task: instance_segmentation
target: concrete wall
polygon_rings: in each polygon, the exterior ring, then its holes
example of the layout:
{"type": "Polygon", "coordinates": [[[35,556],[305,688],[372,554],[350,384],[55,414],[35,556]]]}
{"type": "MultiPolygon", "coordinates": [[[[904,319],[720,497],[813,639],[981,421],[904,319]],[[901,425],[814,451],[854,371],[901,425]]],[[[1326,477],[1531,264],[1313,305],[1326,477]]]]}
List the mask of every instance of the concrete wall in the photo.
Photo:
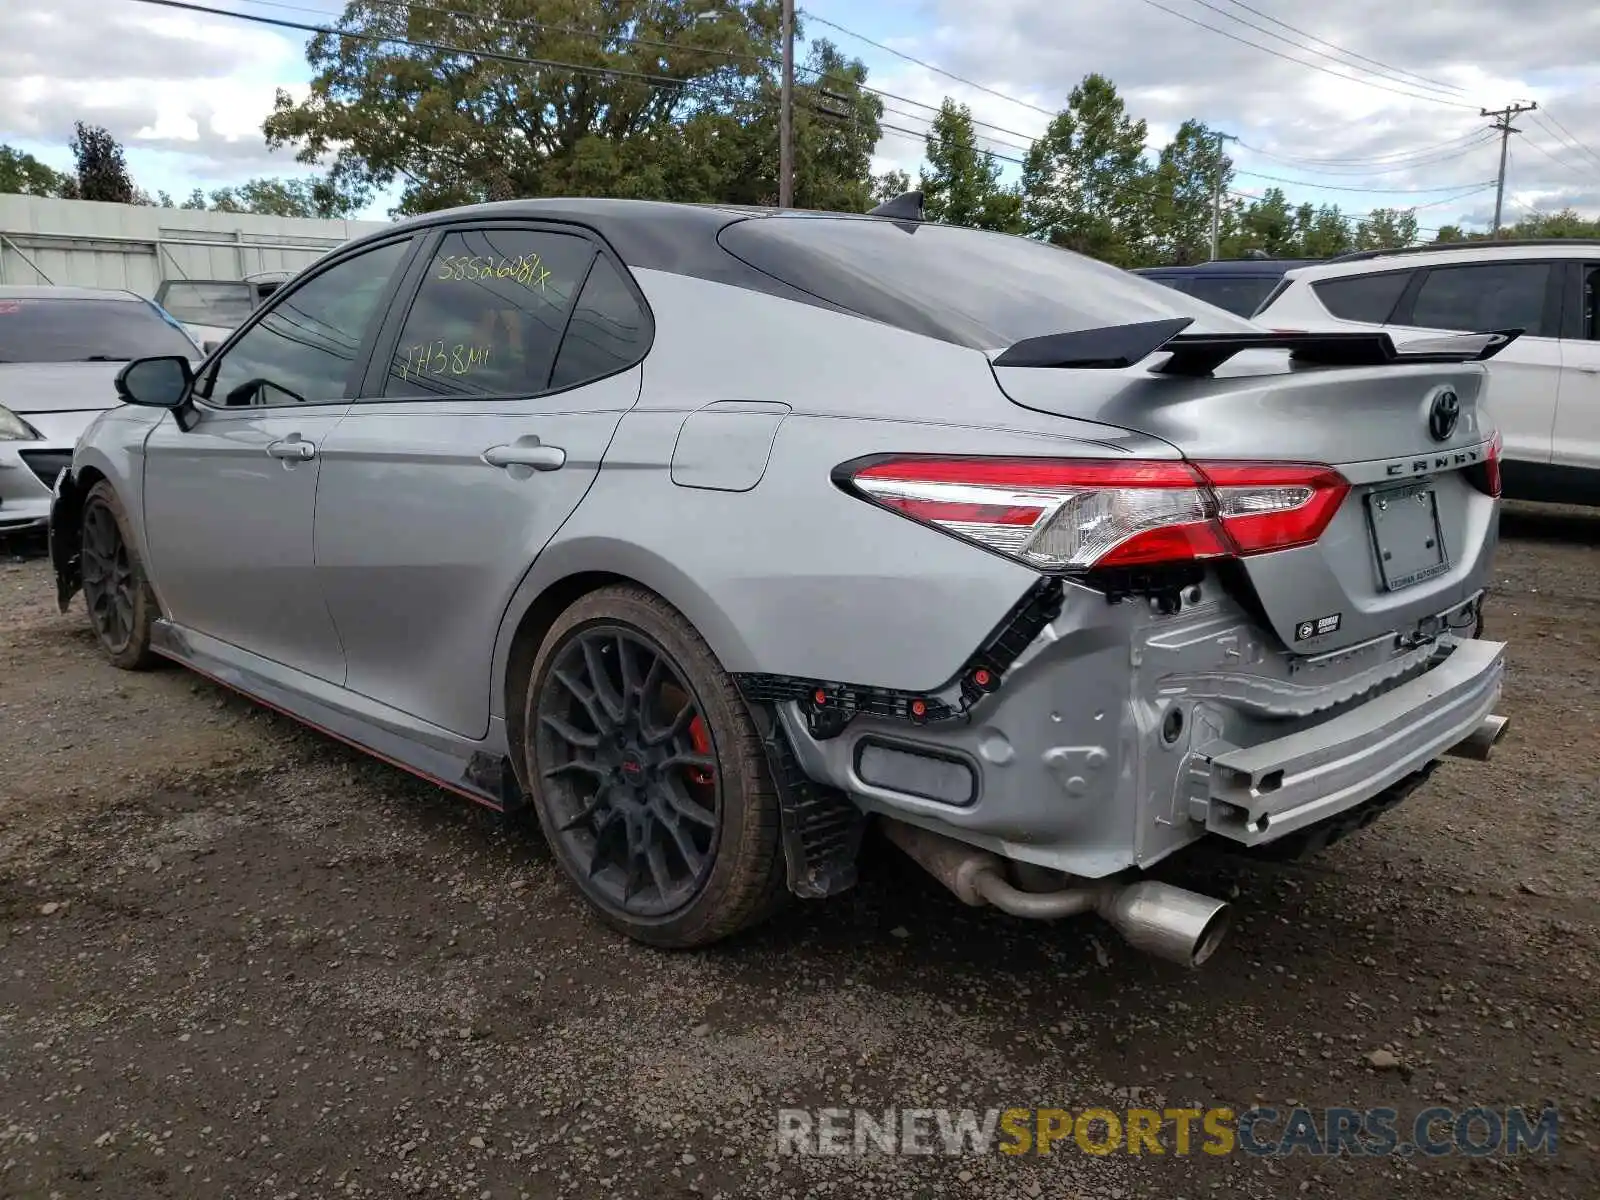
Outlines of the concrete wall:
{"type": "Polygon", "coordinates": [[[0,194],[0,283],[124,288],[151,298],[163,279],[235,279],[263,270],[297,270],[349,239],[386,226],[387,222],[281,218],[0,194]]]}

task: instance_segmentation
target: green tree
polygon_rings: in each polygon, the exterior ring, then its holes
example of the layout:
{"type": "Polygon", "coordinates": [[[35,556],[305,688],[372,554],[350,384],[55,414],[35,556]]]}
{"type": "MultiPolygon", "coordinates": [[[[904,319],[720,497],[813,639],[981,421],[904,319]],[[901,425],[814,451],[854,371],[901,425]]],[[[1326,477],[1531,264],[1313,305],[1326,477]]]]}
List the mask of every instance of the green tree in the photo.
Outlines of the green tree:
{"type": "Polygon", "coordinates": [[[1214,188],[1219,177],[1225,198],[1235,175],[1232,160],[1220,152],[1220,144],[1214,132],[1201,122],[1189,119],[1180,126],[1171,142],[1163,148],[1147,184],[1152,193],[1149,237],[1145,255],[1151,263],[1186,265],[1209,260],[1214,188]]]}
{"type": "Polygon", "coordinates": [[[360,209],[366,201],[366,191],[343,186],[328,176],[307,178],[256,178],[238,186],[216,190],[211,194],[210,207],[216,211],[305,218],[348,218],[360,209]]]}
{"type": "Polygon", "coordinates": [[[1337,206],[1326,205],[1314,208],[1309,204],[1304,204],[1297,210],[1296,223],[1298,238],[1298,255],[1307,258],[1323,258],[1349,252],[1355,248],[1349,221],[1337,206]]]}
{"type": "Polygon", "coordinates": [[[1221,257],[1237,258],[1252,250],[1262,251],[1274,257],[1297,256],[1301,247],[1296,215],[1281,188],[1271,188],[1262,196],[1237,209],[1229,237],[1223,241],[1221,257]]]}
{"type": "Polygon", "coordinates": [[[872,184],[872,199],[875,204],[881,204],[914,189],[908,173],[895,169],[873,177],[872,184]]]}
{"type": "Polygon", "coordinates": [[[68,176],[50,167],[30,154],[0,143],[0,193],[39,196],[60,196],[69,182],[68,176]]]}
{"type": "Polygon", "coordinates": [[[79,121],[75,123],[75,135],[69,144],[76,163],[75,176],[67,180],[60,194],[70,198],[128,204],[136,203],[136,189],[127,168],[123,148],[106,129],[79,121]]]}
{"type": "Polygon", "coordinates": [[[928,220],[1004,232],[1020,232],[1022,225],[1022,197],[999,183],[1000,167],[993,157],[978,147],[970,109],[946,97],[932,123],[926,139],[926,166],[920,171],[920,187],[924,195],[924,211],[928,220]]]}
{"type": "Polygon", "coordinates": [[[1353,239],[1355,248],[1360,250],[1401,248],[1416,243],[1418,235],[1418,224],[1414,210],[1376,209],[1357,223],[1353,239]]]}
{"type": "Polygon", "coordinates": [[[1121,265],[1134,265],[1142,256],[1142,244],[1154,226],[1153,201],[1156,196],[1143,155],[1148,131],[1145,121],[1131,118],[1113,83],[1103,75],[1090,74],[1071,92],[1067,108],[1058,114],[1025,156],[1022,177],[1023,217],[1027,233],[1121,265]]]}
{"type": "Polygon", "coordinates": [[[350,0],[338,22],[339,29],[444,44],[472,51],[556,61],[632,74],[604,75],[386,43],[318,35],[307,48],[315,73],[304,102],[281,93],[264,129],[270,146],[295,145],[301,162],[333,161],[332,176],[342,187],[404,185],[399,212],[412,213],[473,201],[556,194],[650,195],[672,199],[720,199],[727,169],[749,165],[750,126],[760,123],[778,44],[777,0],[721,8],[714,19],[696,19],[708,0],[565,0],[556,7],[509,6],[501,0],[455,0],[446,8],[410,7],[372,0],[350,0]],[[593,36],[515,22],[536,13],[563,28],[594,30],[593,36]]]}

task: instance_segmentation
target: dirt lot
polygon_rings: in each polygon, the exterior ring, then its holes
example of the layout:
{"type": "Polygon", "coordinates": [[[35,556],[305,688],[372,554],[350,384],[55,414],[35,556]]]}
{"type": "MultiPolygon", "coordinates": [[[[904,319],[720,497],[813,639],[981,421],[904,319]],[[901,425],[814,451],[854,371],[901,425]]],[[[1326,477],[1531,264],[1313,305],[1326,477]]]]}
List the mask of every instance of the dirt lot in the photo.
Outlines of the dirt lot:
{"type": "Polygon", "coordinates": [[[773,925],[711,954],[666,956],[626,943],[591,920],[558,878],[540,839],[174,669],[130,676],[101,663],[79,608],[58,616],[43,560],[0,560],[0,1195],[21,1197],[674,1196],[1163,1197],[1593,1197],[1600,1192],[1600,710],[1600,517],[1558,510],[1509,509],[1488,632],[1511,643],[1510,734],[1488,767],[1450,761],[1398,811],[1310,864],[1283,867],[1195,854],[1168,877],[1236,896],[1241,920],[1226,947],[1195,975],[1140,957],[1093,920],[1042,927],[966,909],[882,847],[855,893],[826,905],[797,906],[773,925]],[[1070,1147],[1044,1158],[778,1158],[773,1139],[778,1106],[1123,1106],[1232,1105],[1560,1107],[1559,1155],[1424,1158],[1092,1157],[1070,1147]]]}

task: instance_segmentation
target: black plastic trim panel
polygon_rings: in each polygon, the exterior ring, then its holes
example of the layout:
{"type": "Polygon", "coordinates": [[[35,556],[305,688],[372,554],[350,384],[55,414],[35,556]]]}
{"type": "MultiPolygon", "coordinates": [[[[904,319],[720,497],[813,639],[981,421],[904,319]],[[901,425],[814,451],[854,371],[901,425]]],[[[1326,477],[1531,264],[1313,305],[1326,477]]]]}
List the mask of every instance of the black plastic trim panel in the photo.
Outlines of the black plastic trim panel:
{"type": "Polygon", "coordinates": [[[812,736],[822,739],[838,736],[859,713],[921,725],[961,718],[984,696],[999,688],[1004,674],[1047,625],[1059,615],[1065,594],[1061,579],[1047,576],[1034,584],[958,674],[939,687],[927,692],[914,692],[839,681],[744,672],[734,678],[750,704],[800,703],[812,736]]]}

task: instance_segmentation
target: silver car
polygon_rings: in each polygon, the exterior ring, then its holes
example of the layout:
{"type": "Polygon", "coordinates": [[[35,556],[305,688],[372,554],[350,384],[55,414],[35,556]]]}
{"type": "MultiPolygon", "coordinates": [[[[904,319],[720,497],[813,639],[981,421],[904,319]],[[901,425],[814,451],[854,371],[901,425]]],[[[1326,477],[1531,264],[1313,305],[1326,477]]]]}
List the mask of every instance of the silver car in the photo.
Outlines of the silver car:
{"type": "Polygon", "coordinates": [[[127,405],[103,415],[81,441],[55,503],[50,535],[63,610],[80,585],[105,653],[125,669],[172,659],[497,811],[533,808],[565,873],[609,923],[652,945],[701,946],[753,924],[789,894],[824,897],[852,885],[862,833],[872,821],[966,901],[1033,918],[1099,912],[1140,948],[1191,965],[1211,954],[1228,920],[1223,903],[1141,875],[1201,838],[1276,853],[1315,849],[1399,801],[1449,752],[1482,759],[1499,734],[1503,645],[1476,637],[1497,534],[1498,459],[1481,366],[1514,332],[1444,338],[1399,357],[1385,335],[1277,335],[1156,284],[1036,241],[926,223],[904,197],[881,215],[851,216],[606,200],[514,202],[429,214],[344,246],[279,290],[192,376],[182,358],[149,358],[121,372],[127,405]]]}
{"type": "Polygon", "coordinates": [[[124,362],[154,353],[200,358],[200,350],[173,320],[150,301],[126,291],[62,287],[0,286],[0,534],[46,527],[53,479],[69,464],[75,440],[97,414],[120,403],[113,381],[124,362]]]}

